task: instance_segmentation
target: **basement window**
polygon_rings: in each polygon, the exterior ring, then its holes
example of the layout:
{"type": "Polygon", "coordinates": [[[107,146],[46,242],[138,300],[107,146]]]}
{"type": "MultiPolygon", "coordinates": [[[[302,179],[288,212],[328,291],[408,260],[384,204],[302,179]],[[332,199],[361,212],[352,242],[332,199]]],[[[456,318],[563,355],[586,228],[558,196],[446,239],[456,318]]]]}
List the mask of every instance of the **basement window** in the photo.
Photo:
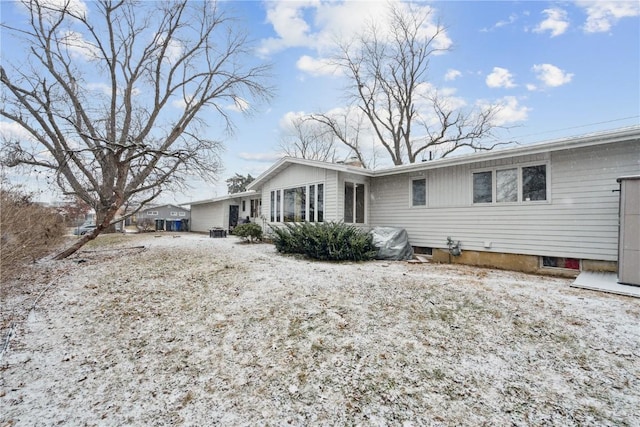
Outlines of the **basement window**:
{"type": "Polygon", "coordinates": [[[423,255],[432,256],[433,249],[430,247],[425,247],[413,246],[414,254],[423,255]]]}
{"type": "Polygon", "coordinates": [[[554,257],[542,257],[542,266],[546,268],[554,268],[576,270],[580,270],[580,263],[579,259],[572,258],[554,257]]]}

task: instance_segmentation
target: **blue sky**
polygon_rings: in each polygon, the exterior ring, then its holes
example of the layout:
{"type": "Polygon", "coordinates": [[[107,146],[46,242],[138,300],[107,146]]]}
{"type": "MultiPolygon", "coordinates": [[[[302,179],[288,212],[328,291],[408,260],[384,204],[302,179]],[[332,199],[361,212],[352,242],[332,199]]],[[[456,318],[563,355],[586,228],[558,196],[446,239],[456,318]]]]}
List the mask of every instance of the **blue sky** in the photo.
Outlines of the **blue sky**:
{"type": "MultiPolygon", "coordinates": [[[[418,3],[423,7],[432,7],[432,16],[446,26],[443,42],[450,50],[432,58],[429,73],[431,83],[463,105],[469,106],[487,103],[503,105],[502,124],[511,128],[500,132],[501,139],[528,143],[640,124],[640,2],[604,1],[593,2],[579,1],[437,1],[418,3]]],[[[333,110],[345,107],[343,92],[345,80],[319,65],[331,53],[336,33],[348,37],[369,18],[381,23],[386,1],[303,1],[226,1],[223,5],[239,18],[238,24],[246,27],[255,43],[257,59],[272,62],[275,97],[268,105],[260,105],[251,117],[234,116],[236,131],[230,136],[211,134],[225,139],[225,150],[222,155],[225,168],[217,185],[194,181],[190,194],[164,195],[163,202],[179,203],[226,195],[225,179],[235,173],[258,175],[281,156],[279,145],[287,119],[299,114],[333,110]]],[[[7,22],[16,16],[11,3],[2,2],[2,21],[7,22]]],[[[3,62],[10,58],[11,48],[3,44],[3,62]]]]}

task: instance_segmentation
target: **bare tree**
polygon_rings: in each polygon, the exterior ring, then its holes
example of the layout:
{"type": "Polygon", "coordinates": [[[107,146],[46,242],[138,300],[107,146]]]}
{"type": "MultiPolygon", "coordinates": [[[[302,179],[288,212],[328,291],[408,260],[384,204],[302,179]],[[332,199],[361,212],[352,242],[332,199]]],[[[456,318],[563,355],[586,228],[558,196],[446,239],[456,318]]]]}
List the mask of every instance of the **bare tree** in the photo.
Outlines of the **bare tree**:
{"type": "MultiPolygon", "coordinates": [[[[484,144],[492,135],[494,119],[499,107],[491,106],[483,110],[463,111],[439,97],[428,81],[429,64],[433,56],[450,48],[440,40],[446,35],[443,25],[431,23],[431,7],[406,3],[390,5],[389,20],[384,26],[372,22],[365,31],[349,43],[339,43],[339,52],[334,59],[334,64],[345,72],[349,81],[347,89],[352,102],[361,109],[371,126],[373,132],[395,165],[414,162],[427,152],[431,151],[443,157],[462,147],[468,147],[474,150],[490,150],[498,144],[484,144]]],[[[345,131],[326,115],[316,115],[315,118],[333,130],[341,141],[347,143],[339,135],[345,131]]],[[[359,153],[362,147],[348,146],[359,153]]]]}
{"type": "Polygon", "coordinates": [[[312,120],[307,116],[299,116],[292,119],[287,129],[283,132],[280,142],[280,147],[287,156],[312,160],[325,161],[332,162],[336,160],[336,143],[334,133],[321,124],[312,120]]]}
{"type": "MultiPolygon", "coordinates": [[[[366,169],[369,165],[368,157],[365,153],[369,151],[363,147],[363,142],[361,137],[363,133],[363,116],[351,114],[348,109],[339,113],[317,113],[309,115],[309,119],[314,121],[326,129],[323,133],[329,132],[340,142],[349,149],[348,157],[355,157],[361,165],[366,169]]],[[[319,128],[318,132],[323,132],[319,128]]]]}
{"type": "Polygon", "coordinates": [[[97,216],[96,230],[56,256],[63,259],[108,228],[124,203],[136,197],[141,206],[157,197],[163,190],[182,184],[187,176],[196,174],[206,179],[214,178],[218,171],[220,142],[206,138],[203,134],[205,113],[207,121],[219,120],[227,132],[233,129],[229,105],[248,107],[248,100],[262,101],[270,98],[270,88],[265,85],[270,66],[254,63],[246,37],[234,29],[237,25],[212,1],[139,2],[126,0],[102,0],[90,3],[91,10],[81,9],[83,3],[68,1],[22,0],[22,5],[29,12],[29,22],[23,26],[2,24],[4,30],[26,42],[28,52],[20,63],[17,58],[4,58],[0,73],[2,92],[0,114],[25,130],[30,138],[4,138],[1,161],[10,166],[24,165],[49,170],[64,194],[76,196],[94,208],[97,216]]]}

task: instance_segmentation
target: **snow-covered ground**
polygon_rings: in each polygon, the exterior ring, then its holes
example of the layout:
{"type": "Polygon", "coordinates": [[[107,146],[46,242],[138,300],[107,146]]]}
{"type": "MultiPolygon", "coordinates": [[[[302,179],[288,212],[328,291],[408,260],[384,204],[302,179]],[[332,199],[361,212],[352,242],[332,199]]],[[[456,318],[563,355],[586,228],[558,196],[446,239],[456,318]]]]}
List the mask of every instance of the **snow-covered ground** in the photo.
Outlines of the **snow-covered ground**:
{"type": "Polygon", "coordinates": [[[195,234],[142,234],[99,237],[96,242],[65,262],[39,262],[16,283],[3,283],[2,346],[12,321],[14,331],[0,362],[0,426],[91,425],[640,425],[640,300],[568,287],[571,280],[460,266],[382,262],[332,264],[279,255],[271,244],[242,244],[236,238],[214,239],[195,234]]]}

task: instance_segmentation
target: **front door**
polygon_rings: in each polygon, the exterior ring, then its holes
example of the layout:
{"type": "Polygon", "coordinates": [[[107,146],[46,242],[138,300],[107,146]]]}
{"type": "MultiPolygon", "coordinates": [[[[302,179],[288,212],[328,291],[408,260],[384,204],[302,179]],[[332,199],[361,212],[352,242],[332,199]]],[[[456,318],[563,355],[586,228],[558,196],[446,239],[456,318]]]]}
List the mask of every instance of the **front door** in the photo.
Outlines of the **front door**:
{"type": "Polygon", "coordinates": [[[229,230],[233,230],[238,224],[239,214],[239,206],[237,205],[231,205],[229,208],[229,230]]]}

